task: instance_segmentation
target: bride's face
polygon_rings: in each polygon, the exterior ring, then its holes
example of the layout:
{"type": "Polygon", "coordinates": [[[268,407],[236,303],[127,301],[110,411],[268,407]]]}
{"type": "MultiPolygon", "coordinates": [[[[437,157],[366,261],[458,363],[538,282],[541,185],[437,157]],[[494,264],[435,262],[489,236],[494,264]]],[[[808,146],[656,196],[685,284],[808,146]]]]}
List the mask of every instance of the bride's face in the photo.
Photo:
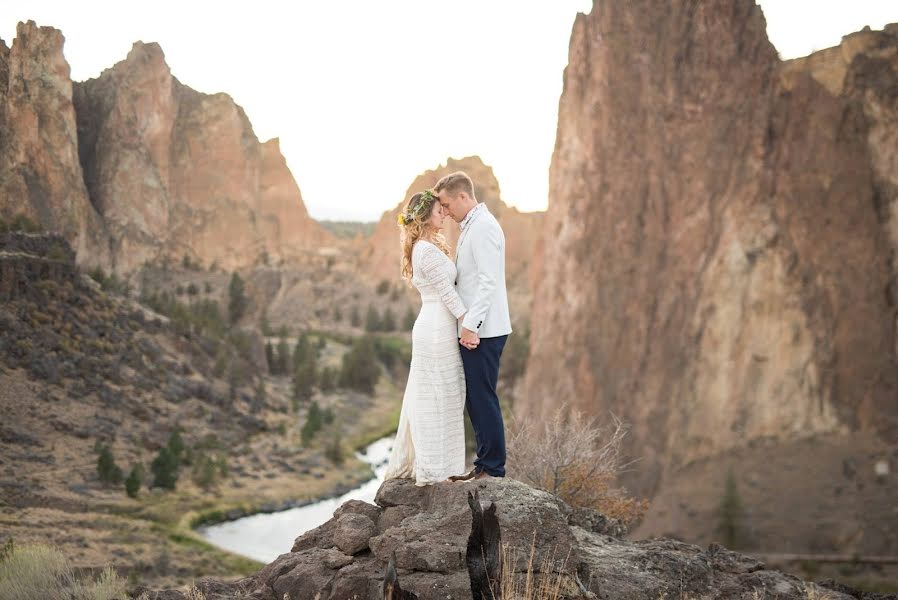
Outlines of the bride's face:
{"type": "Polygon", "coordinates": [[[442,229],[446,216],[440,202],[435,201],[432,207],[429,222],[432,227],[436,230],[442,229]]]}

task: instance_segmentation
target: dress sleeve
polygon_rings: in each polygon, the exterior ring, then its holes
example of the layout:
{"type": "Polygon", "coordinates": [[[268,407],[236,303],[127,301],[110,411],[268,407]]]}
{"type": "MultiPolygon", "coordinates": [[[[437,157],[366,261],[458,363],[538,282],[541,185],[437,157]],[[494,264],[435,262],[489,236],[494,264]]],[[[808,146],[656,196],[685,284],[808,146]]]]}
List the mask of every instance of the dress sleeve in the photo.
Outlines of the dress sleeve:
{"type": "Polygon", "coordinates": [[[419,273],[422,279],[434,287],[443,302],[453,315],[458,318],[465,314],[467,310],[450,277],[444,263],[448,259],[437,247],[430,244],[423,244],[418,253],[418,260],[413,263],[413,269],[419,273]]]}

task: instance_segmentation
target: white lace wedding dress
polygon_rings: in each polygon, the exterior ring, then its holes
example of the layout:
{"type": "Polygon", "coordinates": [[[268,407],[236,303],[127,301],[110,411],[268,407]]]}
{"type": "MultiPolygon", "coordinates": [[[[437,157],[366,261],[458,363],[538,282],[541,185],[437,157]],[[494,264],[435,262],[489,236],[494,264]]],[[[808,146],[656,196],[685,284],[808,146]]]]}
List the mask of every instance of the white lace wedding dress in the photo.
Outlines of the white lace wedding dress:
{"type": "Polygon", "coordinates": [[[385,478],[411,478],[420,486],[442,481],[453,475],[463,474],[465,467],[465,443],[463,417],[465,398],[465,382],[457,335],[457,318],[467,311],[455,288],[456,265],[435,245],[425,240],[418,240],[412,250],[412,284],[420,291],[422,306],[412,331],[412,358],[397,431],[385,478]]]}

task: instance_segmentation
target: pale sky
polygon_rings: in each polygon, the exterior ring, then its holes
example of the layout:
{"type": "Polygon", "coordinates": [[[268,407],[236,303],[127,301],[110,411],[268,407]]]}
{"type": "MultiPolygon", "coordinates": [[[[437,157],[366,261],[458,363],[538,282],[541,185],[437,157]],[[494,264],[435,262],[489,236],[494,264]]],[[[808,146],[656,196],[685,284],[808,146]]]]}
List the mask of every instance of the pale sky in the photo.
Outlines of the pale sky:
{"type": "MultiPolygon", "coordinates": [[[[547,205],[548,169],[555,138],[557,114],[571,26],[576,13],[591,10],[590,0],[558,0],[535,2],[504,0],[279,1],[257,0],[253,2],[173,0],[138,3],[108,0],[0,0],[0,36],[10,44],[18,21],[29,19],[61,29],[66,38],[65,53],[75,80],[89,79],[125,57],[134,41],[159,42],[175,77],[200,92],[228,92],[246,111],[261,141],[277,136],[312,217],[324,219],[373,220],[397,204],[416,175],[451,158],[478,154],[495,170],[505,201],[523,210],[543,210],[547,205]]],[[[869,25],[875,29],[898,20],[898,0],[762,0],[770,38],[785,59],[838,44],[841,36],[869,25]]]]}

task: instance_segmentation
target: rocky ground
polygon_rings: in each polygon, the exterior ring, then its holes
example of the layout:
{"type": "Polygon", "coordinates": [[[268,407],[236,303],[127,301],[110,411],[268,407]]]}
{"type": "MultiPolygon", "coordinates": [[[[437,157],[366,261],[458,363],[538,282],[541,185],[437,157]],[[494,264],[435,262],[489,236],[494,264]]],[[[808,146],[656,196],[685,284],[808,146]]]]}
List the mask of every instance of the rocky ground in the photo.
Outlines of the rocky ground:
{"type": "MultiPolygon", "coordinates": [[[[338,466],[324,456],[329,439],[322,431],[308,447],[301,447],[299,431],[305,420],[306,406],[293,407],[289,378],[269,375],[255,361],[264,356],[262,337],[256,334],[242,350],[191,331],[177,331],[167,319],[116,293],[108,292],[74,267],[72,253],[65,241],[53,236],[15,233],[0,236],[0,490],[0,541],[53,543],[61,547],[76,569],[93,571],[109,564],[134,584],[185,585],[198,576],[231,577],[253,571],[259,564],[212,548],[192,532],[189,525],[203,519],[231,517],[345,491],[371,475],[368,467],[351,456],[351,448],[375,439],[395,426],[399,396],[394,379],[383,377],[373,395],[348,392],[315,393],[315,400],[338,415],[346,460],[338,466]],[[176,490],[150,489],[150,463],[177,427],[194,461],[182,466],[176,490]],[[147,471],[138,498],[128,498],[122,486],[98,481],[96,442],[106,443],[125,475],[138,463],[147,471]],[[207,482],[198,477],[199,455],[211,457],[225,465],[207,482]],[[239,366],[244,378],[232,385],[228,373],[239,366]],[[230,365],[222,374],[216,367],[230,365]]],[[[321,350],[322,362],[335,367],[347,346],[329,338],[321,350]]]]}
{"type": "MultiPolygon", "coordinates": [[[[575,510],[553,496],[508,478],[468,483],[444,483],[421,488],[406,480],[389,480],[381,486],[374,505],[358,501],[345,502],[327,523],[297,538],[293,548],[256,573],[234,583],[204,580],[196,586],[209,600],[239,598],[258,600],[382,598],[384,572],[392,556],[402,589],[414,593],[421,599],[467,599],[473,596],[468,568],[472,515],[468,494],[477,490],[482,507],[495,504],[502,542],[509,557],[505,576],[525,580],[528,567],[534,578],[553,577],[562,598],[642,599],[657,600],[662,598],[793,599],[826,598],[833,600],[892,598],[896,597],[859,592],[830,582],[811,583],[767,567],[763,562],[713,543],[705,548],[665,538],[636,541],[622,540],[622,526],[592,511],[575,510]]],[[[160,600],[180,600],[187,597],[178,591],[154,591],[149,595],[160,600]]]]}

